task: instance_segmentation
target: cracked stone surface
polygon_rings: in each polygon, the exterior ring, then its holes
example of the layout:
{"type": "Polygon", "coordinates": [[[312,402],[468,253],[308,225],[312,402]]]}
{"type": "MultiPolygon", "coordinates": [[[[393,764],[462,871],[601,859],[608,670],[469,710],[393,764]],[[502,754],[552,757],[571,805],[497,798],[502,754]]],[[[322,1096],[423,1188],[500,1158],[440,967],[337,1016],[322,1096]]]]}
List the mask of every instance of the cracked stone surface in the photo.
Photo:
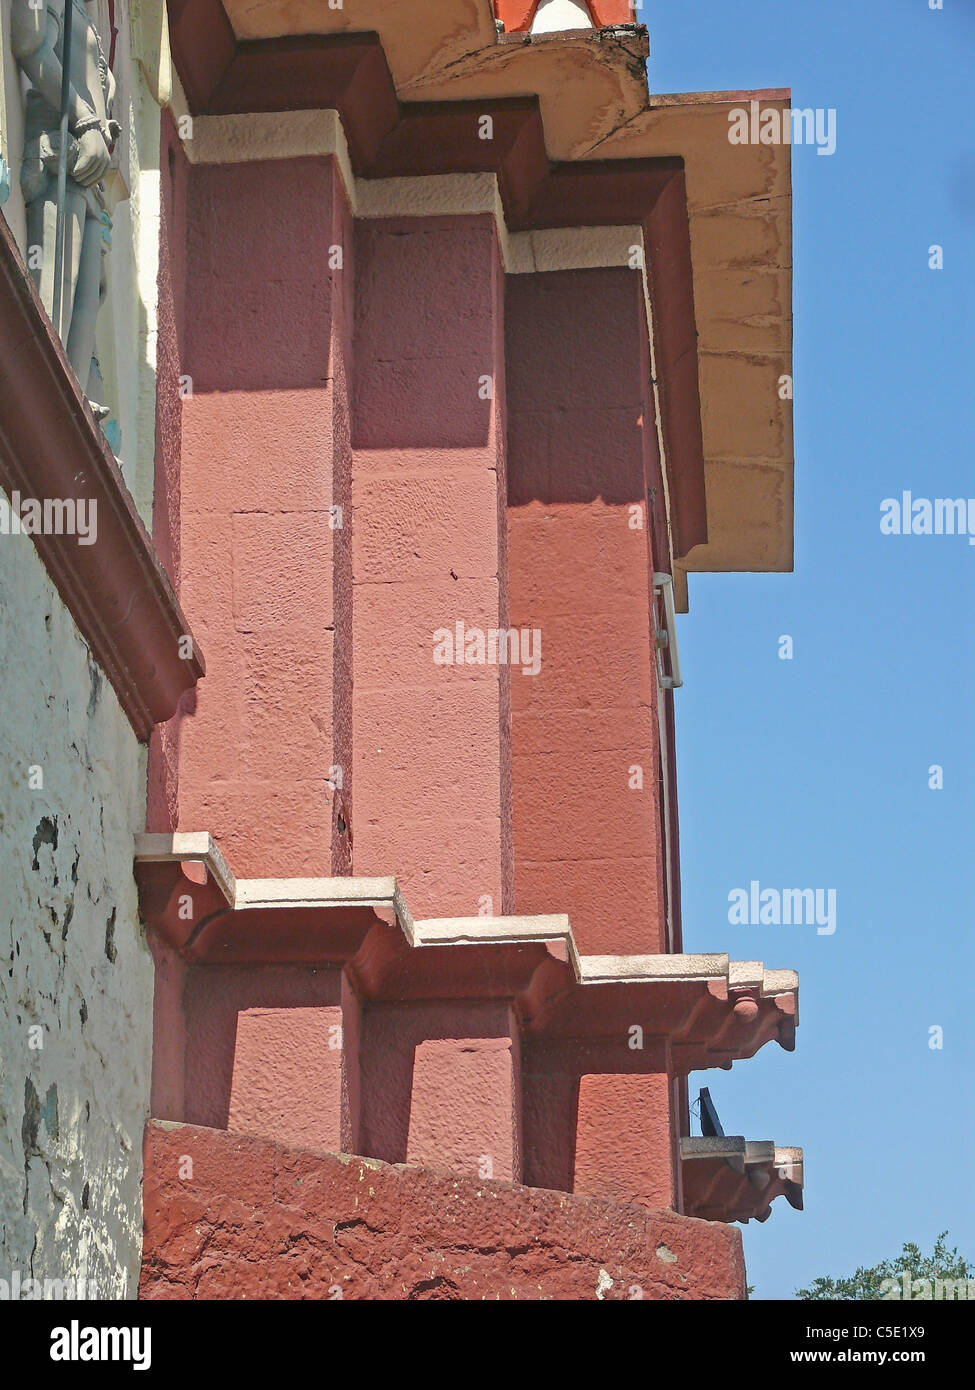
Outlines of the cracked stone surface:
{"type": "Polygon", "coordinates": [[[152,1299],[600,1300],[743,1299],[744,1271],[740,1233],[730,1226],[612,1202],[357,1157],[312,1152],[222,1130],[155,1121],[147,1128],[145,1146],[145,1240],[140,1297],[152,1299]]]}
{"type": "Polygon", "coordinates": [[[141,1139],[148,1106],[152,1015],[152,964],[141,930],[132,867],[132,837],[144,824],[145,758],[107,680],[101,676],[27,536],[1,536],[0,541],[0,665],[4,673],[4,699],[0,722],[0,1279],[86,1279],[88,1293],[103,1298],[135,1296],[141,1249],[141,1139]]]}

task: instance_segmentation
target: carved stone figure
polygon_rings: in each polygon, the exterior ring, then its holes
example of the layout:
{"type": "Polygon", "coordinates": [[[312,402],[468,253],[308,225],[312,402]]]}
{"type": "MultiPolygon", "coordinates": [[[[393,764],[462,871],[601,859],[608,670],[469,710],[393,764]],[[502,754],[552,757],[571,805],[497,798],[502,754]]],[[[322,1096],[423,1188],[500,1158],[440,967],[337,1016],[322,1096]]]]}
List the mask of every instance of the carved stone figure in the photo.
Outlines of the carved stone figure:
{"type": "Polygon", "coordinates": [[[57,177],[59,153],[63,34],[66,14],[72,25],[64,250],[60,322],[55,324],[70,362],[99,419],[110,411],[90,398],[97,393],[97,365],[94,361],[96,316],[106,291],[105,264],[111,229],[103,182],[120,128],[111,115],[116,84],[93,18],[97,0],[87,8],[83,0],[13,0],[11,32],[13,53],[30,82],[26,100],[24,153],[21,184],[27,210],[28,247],[41,249],[28,258],[44,306],[53,319],[57,177]]]}

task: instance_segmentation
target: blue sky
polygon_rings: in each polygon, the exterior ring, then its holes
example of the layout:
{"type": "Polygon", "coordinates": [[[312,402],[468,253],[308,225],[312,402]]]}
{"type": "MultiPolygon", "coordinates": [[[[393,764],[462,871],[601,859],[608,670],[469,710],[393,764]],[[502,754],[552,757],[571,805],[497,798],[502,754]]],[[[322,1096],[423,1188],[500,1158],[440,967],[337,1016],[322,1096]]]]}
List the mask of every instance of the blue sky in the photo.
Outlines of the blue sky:
{"type": "Polygon", "coordinates": [[[882,536],[879,503],[908,489],[917,497],[975,497],[973,458],[972,255],[975,218],[975,131],[970,98],[975,44],[975,7],[968,1],[866,0],[784,4],[781,0],[682,0],[681,4],[644,2],[640,17],[651,30],[651,90],[666,92],[791,86],[794,105],[837,109],[837,151],[831,158],[794,148],[796,558],[794,575],[692,576],[689,615],[678,620],[684,687],[676,696],[685,947],[799,969],[801,1025],[793,1055],[769,1045],[753,1060],[690,1078],[709,1086],[726,1132],[805,1147],[806,1212],[776,1202],[769,1222],[743,1230],[750,1279],[757,1298],[784,1298],[819,1274],[839,1275],[897,1253],[906,1239],[929,1247],[942,1229],[975,1261],[972,1012],[975,983],[975,855],[972,850],[975,704],[975,551],[962,536],[882,536]],[[831,937],[806,926],[730,926],[727,894],[754,879],[764,886],[836,888],[837,928],[831,937]],[[928,269],[928,247],[944,247],[944,270],[928,269]],[[777,657],[782,633],[794,638],[794,660],[777,657]],[[927,786],[933,763],[944,767],[942,791],[927,786]],[[929,1028],[944,1028],[943,1051],[929,1048],[929,1028]]]}

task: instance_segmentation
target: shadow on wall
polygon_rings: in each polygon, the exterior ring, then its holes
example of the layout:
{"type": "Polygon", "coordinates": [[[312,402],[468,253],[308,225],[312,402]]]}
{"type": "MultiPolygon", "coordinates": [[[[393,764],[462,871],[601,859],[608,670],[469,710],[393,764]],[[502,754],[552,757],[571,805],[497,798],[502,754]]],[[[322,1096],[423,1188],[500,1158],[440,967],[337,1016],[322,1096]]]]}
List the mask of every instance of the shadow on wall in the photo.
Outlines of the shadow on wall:
{"type": "MultiPolygon", "coordinates": [[[[644,354],[642,290],[639,273],[622,267],[507,276],[505,303],[506,362],[508,387],[508,503],[515,508],[536,500],[549,504],[590,502],[600,497],[607,506],[645,503],[643,412],[652,408],[641,396],[640,383],[650,378],[638,369],[644,354]]],[[[660,461],[653,459],[649,482],[653,485],[660,461]]]]}
{"type": "Polygon", "coordinates": [[[492,375],[497,353],[491,339],[496,278],[502,275],[491,216],[443,219],[451,234],[434,219],[359,221],[356,226],[355,385],[353,447],[358,449],[479,448],[489,443],[494,393],[501,390],[492,375]],[[469,223],[467,236],[456,235],[459,222],[469,223]],[[493,275],[485,275],[485,265],[493,266],[493,275]]]}
{"type": "Polygon", "coordinates": [[[347,994],[343,1037],[342,972],[334,967],[191,966],[183,995],[186,1024],[185,1093],[182,1122],[265,1138],[304,1149],[354,1153],[392,1163],[409,1163],[571,1192],[579,1082],[572,1066],[538,1053],[525,1076],[524,1104],[518,1091],[521,1047],[517,1026],[507,1003],[370,1005],[360,1013],[347,994]],[[486,1134],[507,1139],[501,1144],[485,1140],[486,1134]]]}

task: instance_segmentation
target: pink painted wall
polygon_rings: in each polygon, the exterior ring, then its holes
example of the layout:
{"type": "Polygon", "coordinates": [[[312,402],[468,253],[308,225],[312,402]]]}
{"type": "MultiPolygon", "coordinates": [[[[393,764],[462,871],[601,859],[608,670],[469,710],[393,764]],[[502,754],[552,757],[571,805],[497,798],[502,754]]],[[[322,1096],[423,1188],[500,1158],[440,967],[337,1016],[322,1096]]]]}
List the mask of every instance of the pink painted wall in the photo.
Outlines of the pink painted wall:
{"type": "Polygon", "coordinates": [[[675,1166],[671,1137],[674,1132],[670,1078],[664,1073],[645,1075],[585,1075],[580,1078],[572,1192],[599,1196],[656,1209],[675,1205],[675,1166]]]}
{"type": "Polygon", "coordinates": [[[642,1049],[631,1049],[627,1034],[584,1045],[573,1041],[532,1041],[524,1044],[522,1078],[524,1153],[524,1181],[534,1185],[653,1207],[679,1206],[679,1165],[677,1139],[679,1083],[671,1075],[666,1042],[650,1034],[652,1019],[633,1019],[647,1030],[642,1049]]]}
{"type": "MultiPolygon", "coordinates": [[[[513,802],[516,902],[518,912],[567,911],[584,954],[668,952],[656,674],[650,617],[655,553],[665,556],[663,495],[650,386],[649,354],[641,278],[635,270],[607,269],[509,276],[506,297],[509,447],[508,455],[511,623],[542,629],[544,655],[540,675],[513,681],[513,802]]],[[[646,1030],[646,1052],[625,1056],[626,1039],[606,1040],[607,1058],[551,1043],[527,1047],[523,1080],[526,1181],[651,1206],[674,1205],[679,1197],[674,1084],[662,1040],[653,1038],[653,1019],[633,1019],[646,1030]]]]}
{"type": "Polygon", "coordinates": [[[361,1104],[358,1152],[388,1161],[416,1163],[510,1181],[521,1181],[520,1050],[517,1022],[506,1003],[459,1001],[455,1003],[373,1006],[364,1012],[361,1039],[361,1104]]]}
{"type": "MultiPolygon", "coordinates": [[[[183,712],[152,739],[147,828],[212,831],[242,876],[348,873],[351,862],[351,753],[351,463],[349,389],[354,251],[350,211],[332,159],[190,167],[167,117],[162,152],[163,222],[160,279],[160,356],[155,531],[177,591],[207,654],[208,674],[183,712]],[[330,248],[342,247],[342,267],[330,266],[330,248]],[[342,506],[342,527],[333,528],[332,503],[342,506]]],[[[240,978],[185,965],[157,941],[152,1113],[168,1118],[203,1117],[208,1122],[337,1146],[343,1117],[340,1053],[327,1048],[319,1061],[322,1029],[339,1020],[338,983],[331,979],[328,999],[307,1003],[307,971],[278,976],[271,1004],[260,992],[270,977],[257,970],[250,993],[240,978]]]]}
{"type": "MultiPolygon", "coordinates": [[[[208,673],[177,744],[178,828],[211,830],[242,877],[351,872],[367,873],[399,875],[415,913],[474,912],[485,894],[498,912],[511,905],[512,881],[508,672],[504,667],[440,668],[433,663],[433,630],[457,620],[498,628],[506,616],[503,328],[503,277],[491,218],[353,225],[329,159],[188,168],[175,150],[181,180],[169,199],[187,237],[186,297],[196,308],[179,340],[176,307],[167,310],[193,392],[165,429],[181,431],[164,482],[179,491],[180,594],[208,651],[208,673]],[[443,294],[444,282],[465,284],[465,312],[443,294]],[[327,508],[334,501],[343,507],[342,526],[334,530],[327,508]],[[334,246],[343,248],[342,270],[327,267],[334,246]],[[351,400],[353,351],[362,364],[351,400]],[[341,794],[328,786],[341,768],[341,794]]],[[[384,1039],[382,1011],[361,1012],[347,983],[298,968],[184,966],[159,945],[155,1113],[300,1142],[477,1169],[487,1155],[497,1176],[520,1173],[518,1042],[507,1007],[403,1010],[396,1039],[384,1039]],[[323,1045],[339,1024],[348,1030],[341,1053],[323,1045]],[[397,1090],[400,1061],[408,1084],[397,1090]]],[[[175,247],[168,272],[175,281],[183,265],[175,247]]]]}

